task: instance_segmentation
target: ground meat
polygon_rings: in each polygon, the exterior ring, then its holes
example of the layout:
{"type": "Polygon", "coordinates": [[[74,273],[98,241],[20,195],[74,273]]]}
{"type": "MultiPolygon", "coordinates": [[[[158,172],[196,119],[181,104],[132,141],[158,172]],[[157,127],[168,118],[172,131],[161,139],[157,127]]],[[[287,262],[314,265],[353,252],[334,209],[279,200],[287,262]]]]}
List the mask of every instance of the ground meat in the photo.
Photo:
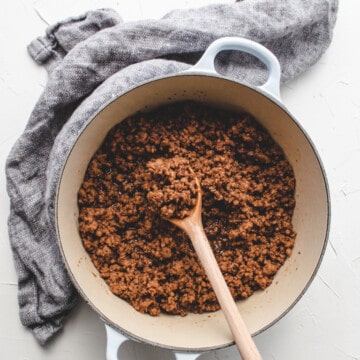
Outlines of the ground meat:
{"type": "Polygon", "coordinates": [[[142,174],[144,178],[143,183],[147,185],[143,187],[147,192],[146,197],[149,206],[149,210],[165,219],[182,219],[190,215],[196,204],[198,189],[195,176],[188,160],[178,156],[171,158],[158,158],[154,160],[150,160],[146,165],[147,170],[142,174]]]}
{"type": "MultiPolygon", "coordinates": [[[[255,290],[267,288],[277,271],[291,253],[296,235],[292,226],[295,184],[293,169],[280,148],[262,126],[247,113],[232,113],[195,103],[184,102],[163,107],[149,113],[135,115],[123,121],[112,129],[89,164],[78,196],[79,212],[79,229],[84,246],[101,276],[109,286],[112,292],[127,301],[140,312],[157,315],[161,312],[184,315],[190,312],[199,313],[218,310],[219,306],[214,293],[187,235],[154,211],[154,205],[159,204],[165,199],[168,206],[172,202],[170,193],[159,194],[153,176],[159,176],[159,181],[171,175],[173,158],[186,166],[190,165],[201,184],[203,197],[203,225],[221,270],[233,296],[237,300],[249,297],[255,290]]],[[[192,206],[194,198],[185,191],[183,197],[177,201],[184,205],[185,212],[192,206]]],[[[173,212],[164,207],[162,215],[172,216],[173,212]]]]}

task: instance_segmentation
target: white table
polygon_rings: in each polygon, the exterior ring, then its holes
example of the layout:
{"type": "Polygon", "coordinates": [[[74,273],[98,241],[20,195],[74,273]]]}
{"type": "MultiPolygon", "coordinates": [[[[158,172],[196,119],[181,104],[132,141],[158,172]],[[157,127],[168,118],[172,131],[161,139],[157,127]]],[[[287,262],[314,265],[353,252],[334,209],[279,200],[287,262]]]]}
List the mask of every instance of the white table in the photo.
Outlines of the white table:
{"type": "MultiPolygon", "coordinates": [[[[330,186],[332,201],[332,223],[328,247],[320,269],[311,286],[295,308],[273,327],[254,338],[265,360],[289,360],[312,359],[343,360],[360,359],[360,134],[360,73],[359,24],[360,2],[356,0],[341,1],[334,38],[329,50],[312,69],[282,88],[283,101],[304,126],[316,145],[324,163],[330,186]]],[[[55,2],[50,0],[3,0],[0,13],[0,94],[1,98],[0,117],[0,156],[2,170],[11,146],[21,133],[32,109],[46,82],[46,71],[33,63],[26,51],[27,44],[34,38],[43,34],[47,25],[67,17],[80,14],[90,9],[112,7],[127,21],[143,18],[158,18],[175,7],[194,7],[212,2],[208,0],[134,0],[130,1],[94,0],[64,0],[55,2]]],[[[81,303],[71,314],[62,332],[47,346],[41,347],[19,321],[17,301],[17,282],[7,232],[7,222],[9,203],[6,191],[5,174],[1,171],[0,184],[0,359],[12,360],[105,359],[105,329],[99,318],[85,303],[81,303]]],[[[122,360],[137,359],[173,359],[171,353],[157,350],[151,355],[151,351],[133,343],[127,343],[121,350],[122,360]]],[[[236,349],[233,347],[200,357],[202,359],[239,359],[236,349]]]]}

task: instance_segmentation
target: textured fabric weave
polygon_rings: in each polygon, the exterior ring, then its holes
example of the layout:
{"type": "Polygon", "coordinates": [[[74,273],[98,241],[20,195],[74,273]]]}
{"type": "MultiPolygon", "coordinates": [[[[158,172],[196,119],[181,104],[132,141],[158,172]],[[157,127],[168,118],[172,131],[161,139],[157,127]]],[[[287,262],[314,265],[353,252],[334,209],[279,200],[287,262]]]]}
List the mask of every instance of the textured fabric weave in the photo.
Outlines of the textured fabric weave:
{"type": "MultiPolygon", "coordinates": [[[[9,235],[19,282],[18,296],[21,322],[31,330],[42,345],[59,330],[66,315],[76,303],[78,296],[65,269],[57,243],[54,220],[54,203],[56,188],[65,157],[79,132],[100,107],[137,84],[156,77],[179,72],[194,63],[213,40],[225,36],[240,36],[260,42],[272,51],[278,58],[282,67],[282,82],[288,81],[307,69],[318,60],[330,44],[335,23],[338,4],[337,0],[245,0],[232,4],[214,4],[198,9],[176,10],[157,20],[148,20],[126,23],[111,9],[91,11],[82,16],[71,18],[49,27],[44,36],[33,41],[28,48],[30,55],[40,64],[47,68],[49,75],[47,86],[36,104],[24,131],[11,150],[6,166],[7,186],[11,204],[9,220],[9,235]]],[[[235,51],[219,57],[218,66],[221,73],[229,77],[252,84],[262,83],[267,75],[265,69],[250,57],[235,51]]]]}

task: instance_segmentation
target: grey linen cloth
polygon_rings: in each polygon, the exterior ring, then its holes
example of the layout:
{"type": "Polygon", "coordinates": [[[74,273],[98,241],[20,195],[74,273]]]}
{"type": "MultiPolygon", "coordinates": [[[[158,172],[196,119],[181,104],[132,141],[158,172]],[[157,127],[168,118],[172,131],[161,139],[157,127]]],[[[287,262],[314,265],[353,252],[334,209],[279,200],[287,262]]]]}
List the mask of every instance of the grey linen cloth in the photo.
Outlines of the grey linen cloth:
{"type": "MultiPolygon", "coordinates": [[[[63,320],[76,303],[78,295],[67,273],[58,247],[54,221],[54,203],[56,188],[65,157],[80,131],[100,107],[137,84],[149,79],[178,72],[189,67],[201,54],[212,41],[223,36],[239,36],[255,40],[265,45],[278,57],[282,67],[282,82],[288,81],[307,69],[318,60],[330,44],[338,6],[337,0],[245,0],[232,4],[214,4],[198,9],[176,10],[157,20],[147,20],[125,23],[113,10],[90,11],[83,16],[71,18],[49,27],[44,37],[38,38],[29,45],[29,53],[38,63],[46,67],[49,73],[48,82],[30,117],[24,131],[11,150],[6,165],[7,187],[11,205],[8,227],[18,279],[18,296],[21,322],[32,330],[39,343],[44,344],[62,327],[63,320]]],[[[265,69],[250,58],[235,51],[219,58],[219,70],[228,76],[254,84],[264,81],[266,74],[265,69]]]]}

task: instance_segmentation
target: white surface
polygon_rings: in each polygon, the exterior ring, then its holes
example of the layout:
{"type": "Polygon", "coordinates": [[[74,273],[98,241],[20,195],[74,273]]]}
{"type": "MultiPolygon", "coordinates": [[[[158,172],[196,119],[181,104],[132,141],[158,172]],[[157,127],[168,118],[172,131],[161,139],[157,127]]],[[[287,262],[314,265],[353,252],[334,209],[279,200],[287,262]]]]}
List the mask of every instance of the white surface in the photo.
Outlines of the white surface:
{"type": "MultiPolygon", "coordinates": [[[[295,308],[273,327],[255,338],[265,360],[287,360],[314,359],[343,360],[360,359],[360,208],[360,51],[357,43],[360,33],[359,23],[360,2],[356,0],[341,1],[333,42],[324,56],[312,69],[282,88],[282,97],[285,104],[300,121],[314,141],[323,160],[329,181],[332,201],[332,222],[329,243],[322,265],[312,285],[295,308]]],[[[0,157],[2,170],[11,146],[22,131],[31,112],[46,82],[45,70],[35,65],[27,54],[26,46],[34,38],[43,34],[46,26],[69,16],[80,14],[90,9],[109,7],[115,8],[126,21],[144,18],[157,18],[177,7],[194,7],[212,2],[208,0],[134,0],[130,1],[90,0],[67,1],[31,0],[4,0],[1,5],[0,20],[0,95],[1,99],[0,116],[0,157]]],[[[62,332],[48,346],[40,347],[29,331],[22,327],[18,317],[17,296],[17,282],[7,232],[8,201],[4,171],[0,178],[0,348],[0,359],[32,360],[51,359],[105,359],[105,329],[98,316],[83,302],[71,314],[62,332]]],[[[144,347],[127,342],[121,350],[122,359],[174,359],[171,353],[144,347]]],[[[201,356],[202,360],[228,359],[233,360],[240,358],[235,347],[201,356]]]]}

